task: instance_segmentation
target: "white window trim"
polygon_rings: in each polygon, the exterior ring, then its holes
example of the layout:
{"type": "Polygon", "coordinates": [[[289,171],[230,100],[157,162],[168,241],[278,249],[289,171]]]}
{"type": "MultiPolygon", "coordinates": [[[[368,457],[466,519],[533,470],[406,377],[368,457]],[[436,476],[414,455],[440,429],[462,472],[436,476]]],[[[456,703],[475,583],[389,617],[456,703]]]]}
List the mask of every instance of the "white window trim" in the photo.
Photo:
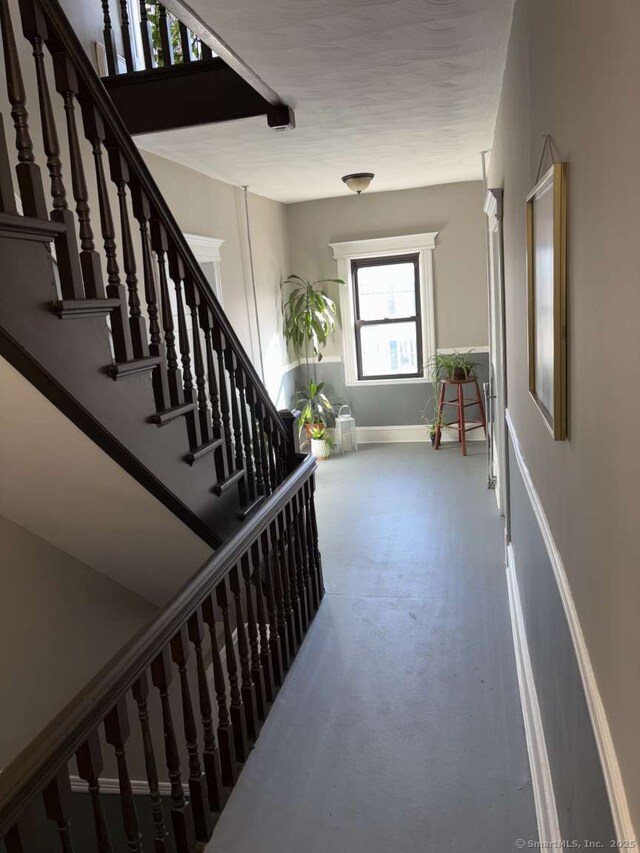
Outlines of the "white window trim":
{"type": "Polygon", "coordinates": [[[402,236],[333,243],[329,244],[338,266],[338,277],[345,281],[346,286],[340,288],[340,310],[342,335],[343,358],[345,366],[345,386],[370,386],[427,383],[431,381],[424,366],[429,364],[436,352],[433,251],[436,244],[437,231],[402,236]],[[351,260],[358,259],[403,255],[416,252],[419,257],[423,372],[423,376],[416,377],[362,380],[358,379],[356,350],[353,287],[351,272],[351,260]]]}
{"type": "Polygon", "coordinates": [[[223,305],[223,294],[220,264],[221,259],[220,254],[220,249],[224,242],[224,240],[216,238],[188,233],[183,234],[195,257],[198,262],[211,262],[214,266],[214,277],[213,290],[216,297],[221,306],[223,305]]]}

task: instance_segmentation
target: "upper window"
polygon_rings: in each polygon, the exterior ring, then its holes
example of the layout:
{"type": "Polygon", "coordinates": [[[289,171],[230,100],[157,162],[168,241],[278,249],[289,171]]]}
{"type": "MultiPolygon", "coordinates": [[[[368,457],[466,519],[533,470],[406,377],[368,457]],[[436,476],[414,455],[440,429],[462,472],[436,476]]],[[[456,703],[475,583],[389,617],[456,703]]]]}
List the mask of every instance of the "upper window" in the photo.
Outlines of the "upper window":
{"type": "Polygon", "coordinates": [[[380,385],[429,381],[425,366],[435,354],[433,255],[437,233],[433,232],[392,237],[359,240],[331,244],[338,269],[338,275],[347,285],[340,288],[340,322],[342,337],[342,354],[346,385],[380,385]]]}
{"type": "Polygon", "coordinates": [[[422,375],[419,254],[369,259],[354,259],[351,263],[355,321],[354,328],[356,341],[357,375],[360,380],[382,379],[396,377],[416,377],[422,375]]]}

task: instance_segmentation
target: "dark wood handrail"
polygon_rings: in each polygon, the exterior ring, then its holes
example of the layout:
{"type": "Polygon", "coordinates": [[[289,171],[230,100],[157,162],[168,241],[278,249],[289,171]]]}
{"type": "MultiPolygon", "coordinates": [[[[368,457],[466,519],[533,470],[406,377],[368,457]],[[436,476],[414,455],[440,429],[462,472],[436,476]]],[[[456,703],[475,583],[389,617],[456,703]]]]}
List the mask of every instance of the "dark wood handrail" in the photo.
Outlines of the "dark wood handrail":
{"type": "Polygon", "coordinates": [[[120,116],[57,0],[35,0],[49,26],[49,41],[53,40],[67,55],[75,65],[82,88],[103,119],[108,136],[125,158],[132,176],[144,191],[181,257],[186,269],[206,302],[222,332],[234,351],[240,367],[245,373],[273,423],[288,445],[292,439],[284,425],[275,406],[228,319],[223,312],[165,200],[120,116]]]}
{"type": "Polygon", "coordinates": [[[215,553],[152,622],[129,641],[76,696],[0,775],[0,838],[8,832],[33,799],[35,793],[42,790],[96,728],[161,651],[185,624],[198,606],[273,521],[301,486],[311,478],[316,467],[315,459],[310,456],[305,458],[292,474],[272,494],[239,531],[215,553]]]}

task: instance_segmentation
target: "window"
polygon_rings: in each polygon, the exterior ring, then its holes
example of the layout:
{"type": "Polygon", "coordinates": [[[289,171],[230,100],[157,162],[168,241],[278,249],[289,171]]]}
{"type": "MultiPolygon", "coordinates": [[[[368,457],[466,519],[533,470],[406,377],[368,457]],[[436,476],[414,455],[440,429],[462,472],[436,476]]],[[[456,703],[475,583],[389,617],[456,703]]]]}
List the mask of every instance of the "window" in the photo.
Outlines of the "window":
{"type": "Polygon", "coordinates": [[[399,377],[416,377],[422,374],[420,291],[419,257],[418,253],[411,255],[370,259],[352,260],[351,265],[355,321],[354,328],[356,341],[357,373],[359,380],[399,377]]]}
{"type": "Polygon", "coordinates": [[[375,385],[426,382],[425,365],[435,353],[433,258],[436,232],[395,237],[344,242],[330,244],[338,266],[338,275],[347,285],[340,288],[340,319],[345,380],[345,385],[375,385]]]}

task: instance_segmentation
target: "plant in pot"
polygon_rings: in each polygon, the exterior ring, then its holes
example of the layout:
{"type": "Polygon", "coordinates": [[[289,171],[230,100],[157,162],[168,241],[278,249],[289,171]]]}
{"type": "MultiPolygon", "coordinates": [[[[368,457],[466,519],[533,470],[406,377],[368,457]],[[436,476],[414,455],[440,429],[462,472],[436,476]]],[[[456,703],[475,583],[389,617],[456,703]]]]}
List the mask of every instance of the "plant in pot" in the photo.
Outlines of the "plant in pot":
{"type": "Polygon", "coordinates": [[[324,382],[317,383],[311,380],[309,386],[299,391],[295,401],[300,413],[298,417],[298,428],[300,432],[306,431],[307,437],[311,437],[312,428],[326,428],[329,421],[333,416],[333,407],[327,396],[323,393],[324,382]]]}
{"type": "Polygon", "coordinates": [[[430,367],[434,385],[436,385],[443,380],[463,381],[477,375],[477,363],[471,360],[470,353],[461,353],[457,352],[445,354],[437,353],[430,362],[430,367]]]}
{"type": "Polygon", "coordinates": [[[306,426],[308,435],[313,425],[326,426],[328,415],[332,414],[332,406],[323,391],[324,383],[317,381],[317,373],[315,363],[322,361],[322,350],[326,345],[329,335],[334,332],[337,312],[336,303],[318,286],[327,283],[344,284],[343,279],[322,279],[311,282],[296,275],[290,275],[283,283],[283,287],[290,287],[291,291],[283,306],[283,334],[286,341],[300,358],[304,358],[306,369],[306,383],[303,389],[299,390],[296,404],[300,412],[298,423],[301,432],[306,426]]]}
{"type": "Polygon", "coordinates": [[[322,426],[313,426],[310,432],[311,444],[311,452],[314,457],[319,460],[327,459],[330,455],[333,442],[332,438],[327,433],[326,427],[322,426]]]}

